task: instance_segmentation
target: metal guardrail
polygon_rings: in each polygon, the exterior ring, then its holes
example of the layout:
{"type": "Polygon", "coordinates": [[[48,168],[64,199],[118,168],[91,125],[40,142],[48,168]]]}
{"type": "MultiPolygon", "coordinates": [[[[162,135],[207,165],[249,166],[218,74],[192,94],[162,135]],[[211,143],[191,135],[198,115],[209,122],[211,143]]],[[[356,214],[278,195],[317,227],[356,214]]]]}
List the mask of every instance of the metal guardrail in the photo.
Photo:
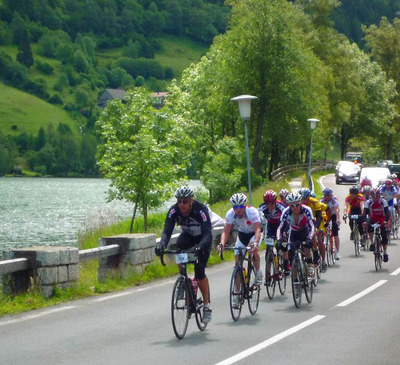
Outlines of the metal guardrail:
{"type": "MultiPolygon", "coordinates": [[[[277,169],[271,172],[270,176],[272,181],[277,181],[282,178],[285,177],[288,172],[299,171],[307,171],[308,169],[308,164],[299,164],[295,165],[288,165],[277,169]]],[[[333,167],[335,163],[331,162],[315,162],[317,163],[312,163],[312,167],[311,172],[315,172],[315,171],[333,167]]]]}

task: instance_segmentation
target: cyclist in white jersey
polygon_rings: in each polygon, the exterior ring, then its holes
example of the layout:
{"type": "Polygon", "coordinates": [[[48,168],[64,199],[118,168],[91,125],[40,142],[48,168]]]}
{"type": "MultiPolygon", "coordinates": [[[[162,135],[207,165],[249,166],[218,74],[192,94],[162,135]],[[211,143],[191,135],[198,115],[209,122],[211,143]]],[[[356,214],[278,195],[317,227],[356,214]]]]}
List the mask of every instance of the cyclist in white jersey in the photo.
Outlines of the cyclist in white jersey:
{"type": "Polygon", "coordinates": [[[244,250],[248,245],[253,249],[254,265],[256,272],[256,276],[255,285],[261,285],[263,278],[262,272],[260,269],[260,256],[258,250],[261,240],[261,219],[259,210],[257,208],[250,206],[246,206],[247,198],[245,194],[239,193],[233,195],[230,200],[233,207],[226,213],[225,225],[218,248],[219,253],[223,251],[227,242],[232,229],[234,226],[238,231],[238,233],[235,245],[235,263],[237,266],[238,260],[238,254],[240,249],[244,250]]]}

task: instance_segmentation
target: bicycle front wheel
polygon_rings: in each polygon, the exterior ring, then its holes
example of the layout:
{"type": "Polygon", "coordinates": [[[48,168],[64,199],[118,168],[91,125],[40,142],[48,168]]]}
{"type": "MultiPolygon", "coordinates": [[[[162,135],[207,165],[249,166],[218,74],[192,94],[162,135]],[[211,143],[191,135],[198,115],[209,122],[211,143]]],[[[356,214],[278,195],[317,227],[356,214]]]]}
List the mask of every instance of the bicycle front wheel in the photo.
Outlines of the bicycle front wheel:
{"type": "Polygon", "coordinates": [[[380,241],[379,239],[375,239],[374,242],[375,247],[374,256],[374,262],[376,271],[378,271],[382,266],[382,258],[380,245],[380,241]]]}
{"type": "Polygon", "coordinates": [[[203,320],[203,316],[204,302],[202,294],[200,290],[198,288],[196,302],[195,306],[196,308],[195,315],[197,327],[198,327],[200,331],[204,331],[206,328],[207,327],[207,323],[203,323],[202,320],[203,320]]]}
{"type": "Polygon", "coordinates": [[[355,228],[353,233],[354,235],[354,245],[355,255],[356,257],[360,255],[360,235],[358,229],[355,228]]]}
{"type": "Polygon", "coordinates": [[[275,256],[269,249],[266,255],[266,264],[265,273],[266,277],[265,284],[268,296],[271,299],[273,299],[275,294],[276,282],[276,276],[275,274],[277,270],[276,266],[275,257],[275,256]]]}
{"type": "Polygon", "coordinates": [[[231,281],[230,286],[230,310],[233,321],[237,321],[240,317],[241,312],[244,299],[244,295],[245,285],[243,273],[240,267],[235,267],[232,273],[231,281]]]}
{"type": "Polygon", "coordinates": [[[252,315],[255,315],[257,311],[259,303],[260,291],[260,286],[255,284],[256,279],[255,275],[255,271],[253,267],[249,264],[248,271],[249,278],[248,287],[248,304],[249,310],[252,315]]]}
{"type": "Polygon", "coordinates": [[[294,303],[297,308],[300,308],[301,304],[302,290],[302,276],[300,260],[296,257],[295,257],[292,262],[291,269],[291,278],[292,292],[294,303]]]}
{"type": "MultiPolygon", "coordinates": [[[[309,276],[308,271],[304,277],[303,275],[303,282],[304,290],[307,302],[310,303],[312,302],[314,285],[315,285],[315,279],[311,276],[309,276]]],[[[304,263],[303,261],[303,265],[306,265],[305,261],[304,263]]],[[[314,276],[316,276],[316,274],[314,271],[314,276]]]]}
{"type": "Polygon", "coordinates": [[[327,265],[329,266],[333,265],[332,253],[330,241],[330,233],[327,233],[325,237],[325,245],[326,257],[327,265]]]}
{"type": "Polygon", "coordinates": [[[186,333],[190,316],[190,309],[189,288],[184,276],[179,276],[175,283],[172,294],[171,307],[171,316],[173,329],[175,334],[178,339],[183,339],[186,333]]]}

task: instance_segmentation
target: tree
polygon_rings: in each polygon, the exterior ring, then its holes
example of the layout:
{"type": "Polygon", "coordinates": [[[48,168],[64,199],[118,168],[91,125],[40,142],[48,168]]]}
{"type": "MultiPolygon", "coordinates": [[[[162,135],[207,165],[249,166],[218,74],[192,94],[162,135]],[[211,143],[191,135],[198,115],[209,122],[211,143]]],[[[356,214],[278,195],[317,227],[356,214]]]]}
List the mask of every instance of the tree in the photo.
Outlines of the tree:
{"type": "Polygon", "coordinates": [[[126,104],[116,101],[110,101],[97,124],[103,144],[98,146],[98,160],[100,168],[105,177],[111,179],[111,188],[109,192],[109,199],[125,199],[134,204],[134,209],[131,224],[131,233],[137,209],[143,214],[146,229],[149,209],[158,207],[170,196],[177,185],[179,180],[185,176],[185,172],[192,154],[191,150],[193,146],[192,139],[188,133],[191,128],[191,123],[183,117],[182,111],[179,107],[179,97],[173,94],[181,92],[176,88],[170,90],[172,101],[159,110],[153,107],[154,99],[149,92],[142,88],[137,88],[126,95],[126,104]]]}
{"type": "Polygon", "coordinates": [[[32,52],[27,32],[25,30],[22,35],[20,39],[20,43],[19,44],[17,58],[16,56],[17,61],[29,68],[34,64],[34,61],[32,52]]]}

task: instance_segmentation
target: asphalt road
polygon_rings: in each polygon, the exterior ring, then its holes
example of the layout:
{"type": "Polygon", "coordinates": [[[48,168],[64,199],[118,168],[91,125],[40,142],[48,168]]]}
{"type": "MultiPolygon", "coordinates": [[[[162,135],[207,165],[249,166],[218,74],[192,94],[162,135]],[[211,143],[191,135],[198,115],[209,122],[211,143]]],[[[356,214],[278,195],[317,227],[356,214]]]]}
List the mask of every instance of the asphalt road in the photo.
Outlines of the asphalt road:
{"type": "MultiPolygon", "coordinates": [[[[360,257],[355,257],[347,226],[342,223],[340,233],[342,258],[324,274],[314,292],[313,303],[307,304],[304,298],[301,309],[294,308],[289,280],[286,294],[282,297],[278,292],[273,300],[268,299],[265,289],[262,290],[259,309],[255,316],[250,315],[247,307],[243,307],[241,319],[235,323],[230,317],[228,295],[232,263],[226,263],[208,268],[207,272],[210,280],[213,312],[213,319],[203,333],[198,330],[194,319],[190,321],[186,337],[181,341],[174,336],[170,318],[170,300],[174,278],[163,280],[110,295],[76,301],[55,307],[0,319],[0,364],[154,364],[160,362],[164,364],[254,364],[258,363],[301,364],[399,364],[400,314],[399,272],[400,258],[399,240],[393,241],[388,250],[390,259],[379,272],[375,271],[372,253],[363,250],[360,257]]],[[[349,185],[335,185],[333,174],[322,179],[323,184],[333,188],[343,207],[349,185]]]]}

